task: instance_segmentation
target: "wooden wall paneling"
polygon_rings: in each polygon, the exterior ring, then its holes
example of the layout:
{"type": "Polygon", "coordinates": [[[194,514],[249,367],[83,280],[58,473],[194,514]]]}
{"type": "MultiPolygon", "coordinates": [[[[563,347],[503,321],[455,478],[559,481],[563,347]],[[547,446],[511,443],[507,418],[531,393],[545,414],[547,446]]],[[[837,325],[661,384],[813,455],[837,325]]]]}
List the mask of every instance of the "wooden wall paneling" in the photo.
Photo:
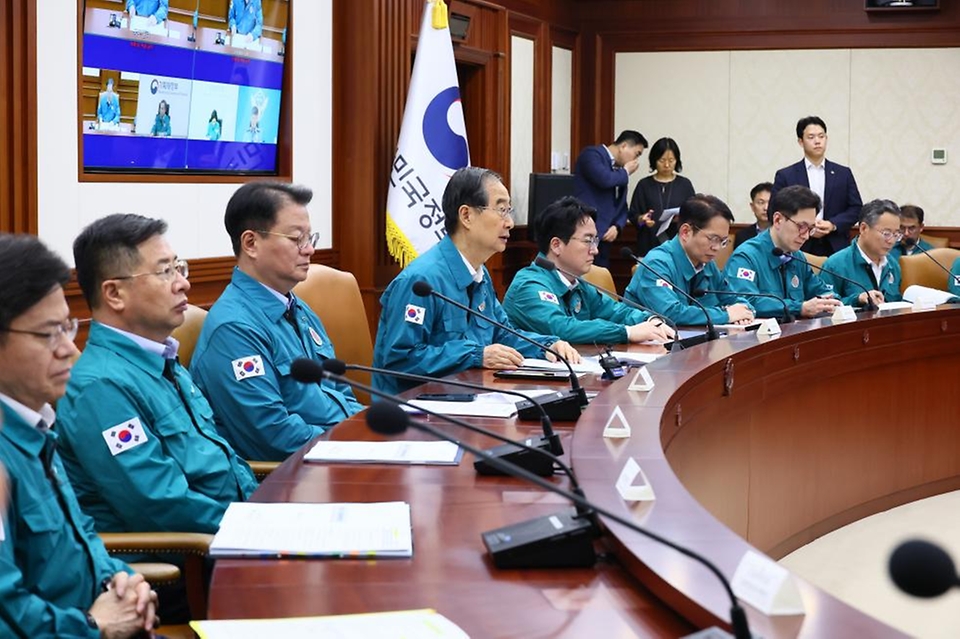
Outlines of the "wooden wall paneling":
{"type": "Polygon", "coordinates": [[[0,129],[0,231],[36,234],[37,230],[37,214],[36,81],[36,0],[0,0],[0,76],[0,122],[5,123],[0,129]]]}

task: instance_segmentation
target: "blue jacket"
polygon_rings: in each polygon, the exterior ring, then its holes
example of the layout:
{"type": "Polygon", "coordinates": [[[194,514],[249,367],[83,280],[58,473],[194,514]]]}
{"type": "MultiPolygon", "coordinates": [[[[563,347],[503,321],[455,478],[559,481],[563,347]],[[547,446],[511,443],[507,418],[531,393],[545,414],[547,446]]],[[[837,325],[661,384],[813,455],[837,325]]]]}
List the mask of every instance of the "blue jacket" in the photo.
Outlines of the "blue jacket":
{"type": "MultiPolygon", "coordinates": [[[[898,261],[900,257],[907,255],[913,255],[921,252],[917,245],[914,245],[908,248],[901,242],[897,242],[888,254],[888,259],[890,259],[898,261]]],[[[930,251],[934,248],[932,244],[922,239],[919,239],[917,244],[926,251],[930,251]]]]}
{"type": "Polygon", "coordinates": [[[334,348],[320,320],[314,312],[291,293],[296,312],[299,334],[285,317],[286,309],[283,303],[259,282],[235,267],[231,281],[206,318],[191,363],[191,373],[213,408],[218,431],[244,459],[280,461],[326,430],[363,409],[348,386],[325,380],[317,384],[302,384],[291,377],[290,368],[295,359],[307,357],[320,361],[335,357],[334,348]]]}
{"type": "Polygon", "coordinates": [[[231,0],[228,18],[228,28],[242,35],[250,35],[255,39],[260,38],[262,33],[263,19],[263,12],[261,0],[251,0],[248,6],[243,0],[231,0]]]}
{"type": "MultiPolygon", "coordinates": [[[[498,342],[516,349],[526,357],[543,357],[542,350],[493,325],[433,296],[419,297],[412,292],[413,283],[420,280],[428,282],[436,291],[502,323],[512,327],[509,319],[498,301],[486,267],[482,267],[484,281],[476,286],[471,300],[467,291],[474,281],[460,253],[448,235],[409,264],[390,284],[381,297],[381,311],[374,353],[374,366],[403,372],[440,377],[482,366],[484,347],[498,342]]],[[[417,385],[382,375],[373,375],[373,385],[384,392],[397,393],[417,385]]],[[[556,337],[522,331],[533,340],[549,346],[556,341],[556,337]]]]}
{"type": "Polygon", "coordinates": [[[129,13],[131,7],[135,7],[137,15],[145,17],[154,16],[158,23],[166,20],[169,6],[169,0],[126,0],[126,9],[129,13]]]}
{"type": "MultiPolygon", "coordinates": [[[[739,303],[753,309],[754,305],[734,293],[720,269],[712,262],[706,263],[698,274],[677,236],[667,242],[652,249],[643,259],[644,263],[690,294],[696,289],[732,291],[723,295],[707,294],[698,299],[706,309],[713,323],[718,324],[729,323],[729,315],[725,307],[739,303]]],[[[638,265],[625,292],[624,297],[643,304],[679,325],[692,326],[707,324],[704,315],[699,308],[677,292],[665,281],[655,276],[648,270],[638,265]]]]}
{"type": "Polygon", "coordinates": [[[101,122],[108,123],[119,123],[120,119],[120,108],[117,94],[104,91],[100,94],[98,104],[97,117],[101,122]]]}
{"type": "Polygon", "coordinates": [[[602,237],[611,225],[622,229],[627,219],[627,208],[626,197],[629,175],[625,168],[614,166],[609,154],[604,145],[586,147],[578,156],[574,169],[574,196],[597,210],[596,218],[597,236],[602,237]]]}
{"type": "Polygon", "coordinates": [[[957,258],[953,264],[950,271],[953,276],[952,278],[948,278],[948,286],[947,290],[952,294],[960,296],[960,258],[957,258]]]}
{"type": "Polygon", "coordinates": [[[174,373],[181,391],[163,376],[165,359],[148,351],[122,334],[93,321],[85,350],[76,364],[64,398],[58,403],[61,455],[85,512],[93,518],[100,532],[177,531],[215,533],[229,503],[246,499],[258,485],[248,466],[216,432],[212,409],[194,384],[188,372],[177,363],[174,373]],[[110,442],[109,431],[134,419],[138,420],[146,442],[119,452],[110,442]]]}
{"type": "Polygon", "coordinates": [[[533,263],[519,271],[515,276],[504,298],[503,309],[515,325],[523,329],[556,335],[561,339],[574,344],[619,344],[628,342],[626,326],[638,324],[648,319],[649,314],[617,301],[588,285],[584,286],[576,283],[570,288],[561,280],[556,271],[549,271],[533,263]]]}
{"type": "MultiPolygon", "coordinates": [[[[731,289],[749,298],[749,293],[770,293],[784,298],[791,313],[799,317],[804,302],[817,296],[825,296],[833,293],[832,288],[814,273],[801,251],[797,251],[792,254],[795,259],[784,262],[772,253],[774,247],[769,228],[736,249],[727,261],[724,272],[731,289]]],[[[775,299],[757,297],[752,300],[757,317],[782,317],[783,305],[775,299]]]]}
{"type": "Polygon", "coordinates": [[[155,121],[151,130],[151,136],[161,136],[168,137],[172,134],[170,116],[167,114],[158,114],[155,117],[155,121]]]}
{"type": "MultiPolygon", "coordinates": [[[[834,253],[849,245],[849,230],[858,220],[863,203],[852,171],[847,167],[824,159],[825,180],[824,195],[822,206],[824,219],[836,225],[836,230],[825,237],[834,253]]],[[[787,186],[798,185],[810,187],[804,159],[797,163],[780,169],[775,173],[774,186],[771,195],[771,204],[775,198],[777,191],[787,186]]],[[[768,213],[772,217],[774,210],[771,205],[768,213]]]]}
{"type": "Polygon", "coordinates": [[[9,478],[9,502],[2,521],[5,538],[0,544],[0,605],[7,614],[0,617],[0,637],[17,636],[6,622],[14,622],[21,634],[30,637],[86,637],[97,639],[101,634],[88,626],[85,613],[102,591],[101,584],[118,572],[131,572],[126,564],[109,556],[93,529],[92,520],[81,511],[56,450],[57,435],[51,431],[42,432],[24,420],[5,403],[0,402],[4,424],[0,434],[0,455],[9,478]],[[43,461],[45,455],[50,455],[53,480],[47,477],[43,461]]]}
{"type": "MultiPolygon", "coordinates": [[[[882,293],[886,302],[900,301],[902,297],[900,290],[901,273],[898,261],[889,257],[881,272],[880,282],[876,281],[872,268],[863,258],[855,240],[848,247],[830,256],[824,264],[824,268],[859,283],[868,290],[877,290],[882,293]]],[[[844,304],[854,306],[863,306],[857,299],[863,292],[861,289],[836,277],[825,271],[821,271],[820,276],[824,283],[832,286],[837,296],[844,304]]]]}

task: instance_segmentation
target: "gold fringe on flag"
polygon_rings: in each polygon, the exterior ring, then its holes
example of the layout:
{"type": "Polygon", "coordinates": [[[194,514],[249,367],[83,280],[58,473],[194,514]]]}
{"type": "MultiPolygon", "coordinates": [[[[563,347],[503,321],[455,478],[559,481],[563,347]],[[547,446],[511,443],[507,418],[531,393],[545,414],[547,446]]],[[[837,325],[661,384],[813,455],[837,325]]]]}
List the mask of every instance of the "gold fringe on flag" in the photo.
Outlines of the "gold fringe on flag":
{"type": "Polygon", "coordinates": [[[397,224],[393,220],[389,213],[387,213],[386,220],[386,236],[388,251],[393,258],[398,261],[402,268],[404,268],[419,255],[413,245],[397,224]]]}

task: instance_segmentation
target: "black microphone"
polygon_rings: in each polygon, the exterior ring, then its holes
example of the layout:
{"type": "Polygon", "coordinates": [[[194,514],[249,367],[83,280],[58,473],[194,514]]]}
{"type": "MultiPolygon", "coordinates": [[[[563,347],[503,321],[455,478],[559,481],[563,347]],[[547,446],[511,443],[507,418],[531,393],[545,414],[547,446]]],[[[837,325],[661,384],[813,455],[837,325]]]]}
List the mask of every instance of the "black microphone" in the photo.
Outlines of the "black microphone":
{"type": "Polygon", "coordinates": [[[931,542],[915,539],[901,543],[891,554],[888,567],[891,579],[900,590],[915,597],[926,598],[938,597],[954,587],[960,585],[953,560],[945,550],[931,542]]]}
{"type": "Polygon", "coordinates": [[[954,280],[955,285],[960,286],[960,275],[955,275],[938,261],[925,249],[922,246],[919,242],[915,242],[911,240],[917,248],[947,274],[948,278],[948,285],[951,278],[954,280]]]}
{"type": "MultiPolygon", "coordinates": [[[[528,439],[524,443],[530,447],[547,451],[558,457],[564,453],[560,438],[553,429],[551,419],[546,410],[539,402],[528,394],[513,390],[492,389],[483,385],[452,379],[444,379],[360,365],[346,364],[340,360],[331,358],[323,361],[321,365],[325,371],[341,376],[348,370],[354,370],[389,376],[422,383],[439,383],[489,392],[499,392],[520,397],[539,410],[543,436],[535,439],[528,439]]],[[[524,468],[541,476],[552,476],[554,468],[552,460],[544,456],[532,454],[526,448],[517,446],[512,442],[488,450],[487,453],[524,468]]],[[[478,457],[474,464],[475,469],[481,474],[488,475],[501,473],[478,457]]]]}
{"type": "Polygon", "coordinates": [[[580,384],[577,376],[568,360],[554,349],[538,342],[510,327],[482,314],[467,306],[437,291],[427,281],[419,280],[412,285],[412,289],[415,295],[422,297],[434,296],[474,316],[478,317],[511,334],[547,352],[551,353],[568,368],[572,394],[565,394],[556,399],[550,401],[569,406],[573,400],[577,402],[577,414],[567,418],[574,421],[579,415],[580,408],[587,406],[589,402],[586,393],[580,384]]]}
{"type": "MultiPolygon", "coordinates": [[[[720,580],[731,601],[731,623],[736,639],[750,639],[751,635],[745,612],[738,602],[727,579],[714,564],[704,557],[657,534],[643,528],[633,522],[591,502],[581,492],[567,491],[519,468],[509,468],[503,461],[490,459],[491,463],[503,464],[505,473],[533,484],[568,499],[579,507],[604,516],[644,536],[660,543],[702,564],[720,580]]],[[[452,441],[465,450],[476,455],[483,455],[482,451],[460,442],[455,441],[443,432],[426,423],[411,420],[407,414],[395,404],[385,402],[372,405],[365,416],[372,431],[384,434],[397,434],[403,432],[409,425],[445,441],[452,441]]],[[[481,534],[483,541],[498,567],[505,567],[497,564],[498,552],[503,556],[508,549],[504,546],[517,542],[515,529],[519,527],[515,525],[481,534]]]]}
{"type": "Polygon", "coordinates": [[[625,258],[631,259],[637,264],[651,273],[659,279],[670,285],[673,290],[679,293],[685,298],[702,311],[705,317],[707,329],[706,336],[706,341],[710,341],[718,339],[719,335],[708,312],[702,304],[688,293],[681,288],[676,286],[667,278],[662,275],[635,255],[628,247],[623,247],[621,251],[621,256],[625,258]]]}
{"type": "MultiPolygon", "coordinates": [[[[593,565],[597,559],[592,539],[599,531],[599,525],[592,511],[578,503],[575,513],[566,512],[498,530],[509,537],[508,551],[497,555],[491,552],[498,567],[581,567],[593,565]]],[[[397,404],[409,406],[442,420],[480,434],[521,447],[559,467],[569,477],[572,492],[585,502],[585,496],[572,470],[560,459],[546,451],[530,447],[460,419],[416,407],[401,398],[330,372],[313,359],[303,358],[293,361],[290,374],[300,383],[317,383],[325,377],[365,391],[387,401],[375,402],[367,411],[368,424],[373,414],[379,427],[372,429],[376,432],[392,435],[405,431],[410,419],[397,404]],[[398,419],[397,412],[403,417],[398,419]]],[[[432,432],[439,439],[452,442],[495,468],[502,474],[513,476],[517,473],[536,478],[548,486],[552,485],[534,474],[478,449],[465,445],[448,435],[432,432]]]]}
{"type": "Polygon", "coordinates": [[[624,304],[662,319],[675,333],[675,338],[671,345],[671,351],[683,349],[678,338],[679,334],[679,330],[676,324],[672,320],[665,316],[658,313],[652,309],[628,299],[620,295],[615,291],[611,291],[585,279],[583,277],[561,268],[553,262],[539,254],[534,261],[536,265],[546,270],[554,270],[574,279],[581,285],[588,285],[600,292],[608,294],[624,304]]]}
{"type": "MultiPolygon", "coordinates": [[[[804,260],[806,264],[839,279],[855,286],[859,288],[866,293],[866,303],[863,308],[864,311],[875,311],[878,309],[877,305],[873,302],[868,289],[858,282],[854,280],[841,275],[833,271],[826,269],[819,265],[814,264],[804,260]]],[[[775,257],[785,257],[790,261],[797,259],[793,254],[784,251],[778,247],[774,247],[771,252],[775,257]]]]}
{"type": "Polygon", "coordinates": [[[724,291],[704,289],[695,289],[691,294],[695,297],[701,297],[706,294],[713,294],[717,295],[724,294],[729,294],[740,295],[748,297],[758,297],[774,299],[780,302],[783,306],[784,314],[782,321],[784,324],[793,322],[795,319],[790,312],[785,299],[775,294],[724,291]]]}

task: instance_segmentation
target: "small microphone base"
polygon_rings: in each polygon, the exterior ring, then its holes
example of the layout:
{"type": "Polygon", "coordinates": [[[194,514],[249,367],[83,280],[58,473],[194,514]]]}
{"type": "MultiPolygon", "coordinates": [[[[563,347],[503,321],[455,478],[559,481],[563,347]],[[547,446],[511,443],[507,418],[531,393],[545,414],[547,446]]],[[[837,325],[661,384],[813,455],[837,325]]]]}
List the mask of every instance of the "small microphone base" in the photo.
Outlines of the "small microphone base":
{"type": "MultiPolygon", "coordinates": [[[[582,398],[577,392],[571,389],[566,390],[536,398],[538,403],[544,408],[551,421],[577,421],[582,413],[582,398]]],[[[525,400],[517,403],[518,413],[518,418],[524,420],[539,420],[541,416],[539,408],[532,402],[525,400]]]]}
{"type": "MultiPolygon", "coordinates": [[[[535,453],[511,444],[504,444],[484,451],[490,455],[502,461],[522,468],[541,477],[554,476],[554,461],[547,456],[535,453]]],[[[490,464],[486,460],[478,458],[474,463],[475,470],[482,475],[504,475],[504,473],[490,464]]],[[[528,446],[549,452],[552,450],[552,443],[549,438],[543,436],[524,440],[528,446]]]]}
{"type": "Polygon", "coordinates": [[[578,516],[575,508],[565,511],[482,533],[482,538],[495,566],[502,569],[515,568],[564,568],[593,566],[597,560],[593,542],[595,529],[589,516],[578,516]]]}

